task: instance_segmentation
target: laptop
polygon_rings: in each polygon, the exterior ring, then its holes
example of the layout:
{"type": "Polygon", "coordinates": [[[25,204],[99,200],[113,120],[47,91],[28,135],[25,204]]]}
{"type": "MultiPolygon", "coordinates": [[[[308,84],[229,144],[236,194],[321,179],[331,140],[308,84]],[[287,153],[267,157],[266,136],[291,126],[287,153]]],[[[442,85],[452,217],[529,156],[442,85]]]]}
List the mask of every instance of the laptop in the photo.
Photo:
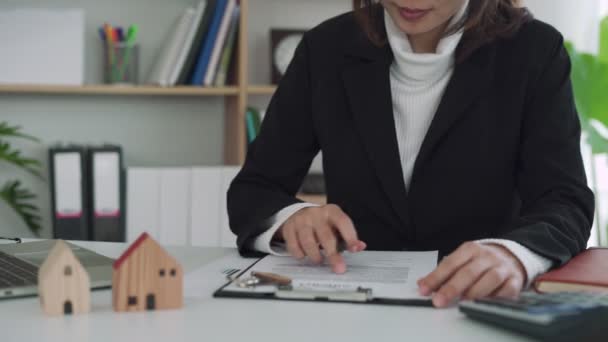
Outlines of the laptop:
{"type": "MultiPolygon", "coordinates": [[[[48,255],[55,242],[54,239],[34,242],[20,243],[0,244],[0,299],[4,299],[37,295],[38,291],[37,284],[37,278],[38,270],[48,255]]],[[[73,244],[67,243],[88,273],[90,278],[91,289],[107,288],[111,287],[112,279],[112,265],[114,260],[73,244]]]]}

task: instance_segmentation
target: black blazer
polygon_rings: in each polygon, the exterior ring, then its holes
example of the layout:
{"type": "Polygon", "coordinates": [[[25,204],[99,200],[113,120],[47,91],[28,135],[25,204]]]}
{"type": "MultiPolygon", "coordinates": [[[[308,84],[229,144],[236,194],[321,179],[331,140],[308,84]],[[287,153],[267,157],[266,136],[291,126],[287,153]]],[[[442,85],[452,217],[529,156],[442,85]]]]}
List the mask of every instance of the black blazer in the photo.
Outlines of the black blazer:
{"type": "Polygon", "coordinates": [[[323,23],[305,35],[269,106],[259,137],[250,145],[245,164],[228,191],[228,207],[231,229],[237,234],[240,251],[246,253],[250,242],[268,227],[268,219],[280,209],[300,201],[294,197],[316,154],[322,149],[328,201],[341,207],[352,219],[360,237],[371,250],[438,250],[445,255],[466,241],[484,238],[512,239],[559,264],[585,249],[593,219],[594,197],[587,185],[580,150],[580,124],[574,104],[570,80],[570,63],[560,33],[540,21],[530,21],[512,38],[499,39],[480,48],[464,61],[457,64],[416,160],[410,187],[406,190],[399,157],[392,106],[390,89],[389,68],[393,59],[390,46],[377,47],[368,40],[350,12],[323,23]]]}

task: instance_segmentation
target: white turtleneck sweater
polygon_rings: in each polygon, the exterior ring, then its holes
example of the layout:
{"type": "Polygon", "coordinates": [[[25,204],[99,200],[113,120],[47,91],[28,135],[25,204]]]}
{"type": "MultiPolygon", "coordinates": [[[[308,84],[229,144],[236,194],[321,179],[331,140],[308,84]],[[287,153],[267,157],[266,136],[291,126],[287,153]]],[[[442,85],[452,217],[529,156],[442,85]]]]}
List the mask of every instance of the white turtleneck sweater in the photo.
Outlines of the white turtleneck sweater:
{"type": "MultiPolygon", "coordinates": [[[[453,73],[455,61],[455,51],[462,37],[462,31],[441,39],[434,53],[414,53],[407,35],[400,30],[392,20],[389,14],[385,13],[385,24],[389,42],[395,59],[390,68],[390,78],[395,126],[401,163],[405,184],[409,187],[415,162],[425,136],[430,126],[449,81],[453,73]]],[[[533,252],[517,242],[503,239],[484,239],[477,242],[485,244],[494,244],[503,246],[516,256],[525,268],[529,285],[535,277],[549,269],[551,265],[551,261],[533,252]]],[[[269,229],[254,240],[253,249],[276,255],[287,255],[284,246],[272,243],[272,238],[284,222],[301,209],[317,205],[309,203],[299,203],[287,207],[281,210],[272,217],[269,229]]],[[[465,15],[469,0],[452,19],[450,25],[454,24],[465,15]]]]}

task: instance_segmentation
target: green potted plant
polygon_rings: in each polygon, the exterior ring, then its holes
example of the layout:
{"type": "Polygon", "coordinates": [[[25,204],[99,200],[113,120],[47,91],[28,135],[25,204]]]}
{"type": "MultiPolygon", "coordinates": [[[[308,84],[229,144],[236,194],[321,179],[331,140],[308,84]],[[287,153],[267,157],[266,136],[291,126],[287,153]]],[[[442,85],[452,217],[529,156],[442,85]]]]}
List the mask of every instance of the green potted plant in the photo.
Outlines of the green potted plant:
{"type": "MultiPolygon", "coordinates": [[[[24,187],[20,180],[9,180],[4,183],[0,189],[0,199],[7,205],[14,210],[28,228],[37,236],[41,228],[39,209],[31,202],[37,197],[31,191],[24,187]]],[[[10,143],[8,139],[23,139],[35,142],[40,142],[37,138],[24,134],[19,126],[11,126],[5,122],[0,122],[0,162],[5,162],[34,175],[37,177],[42,178],[40,171],[41,165],[39,161],[31,158],[24,157],[21,152],[10,143]]]]}
{"type": "MultiPolygon", "coordinates": [[[[608,132],[608,17],[600,22],[600,48],[597,56],[591,54],[578,52],[572,44],[566,43],[572,62],[572,80],[575,96],[576,105],[580,116],[583,129],[586,133],[587,141],[591,148],[593,156],[608,153],[608,137],[602,132],[608,132]]],[[[594,189],[597,189],[596,170],[594,158],[592,158],[591,176],[594,189]]],[[[595,216],[598,223],[604,222],[598,209],[595,216]]],[[[601,235],[598,230],[599,241],[604,243],[608,241],[601,241],[601,235]]],[[[608,237],[608,227],[605,227],[606,231],[608,237]]]]}

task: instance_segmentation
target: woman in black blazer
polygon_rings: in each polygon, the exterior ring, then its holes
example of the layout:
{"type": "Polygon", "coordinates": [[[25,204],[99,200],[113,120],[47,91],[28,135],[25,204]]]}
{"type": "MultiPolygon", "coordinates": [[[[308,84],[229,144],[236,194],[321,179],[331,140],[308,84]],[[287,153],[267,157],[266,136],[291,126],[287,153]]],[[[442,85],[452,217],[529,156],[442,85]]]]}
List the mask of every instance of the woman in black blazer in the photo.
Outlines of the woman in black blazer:
{"type": "Polygon", "coordinates": [[[227,197],[231,228],[237,235],[241,253],[253,252],[256,240],[270,231],[274,241],[284,242],[291,256],[321,262],[324,255],[337,273],[346,270],[337,246],[341,239],[352,253],[362,250],[439,250],[445,257],[435,271],[419,281],[421,293],[432,294],[435,306],[445,306],[459,297],[514,296],[540,272],[565,262],[586,248],[594,211],[594,197],[587,184],[580,152],[580,127],[569,78],[570,64],[561,36],[554,28],[535,20],[513,0],[380,0],[354,0],[355,10],[326,22],[306,33],[270,104],[259,136],[250,146],[244,167],[232,184],[227,197]],[[427,130],[414,159],[410,178],[405,178],[402,140],[403,131],[396,132],[396,110],[409,110],[401,104],[394,69],[397,62],[396,49],[386,27],[390,23],[408,37],[412,53],[434,53],[443,40],[460,33],[445,88],[427,130]],[[269,230],[280,211],[301,202],[295,196],[314,156],[321,150],[329,205],[296,209],[274,232],[269,230]],[[541,260],[533,271],[527,258],[541,260]]]}

